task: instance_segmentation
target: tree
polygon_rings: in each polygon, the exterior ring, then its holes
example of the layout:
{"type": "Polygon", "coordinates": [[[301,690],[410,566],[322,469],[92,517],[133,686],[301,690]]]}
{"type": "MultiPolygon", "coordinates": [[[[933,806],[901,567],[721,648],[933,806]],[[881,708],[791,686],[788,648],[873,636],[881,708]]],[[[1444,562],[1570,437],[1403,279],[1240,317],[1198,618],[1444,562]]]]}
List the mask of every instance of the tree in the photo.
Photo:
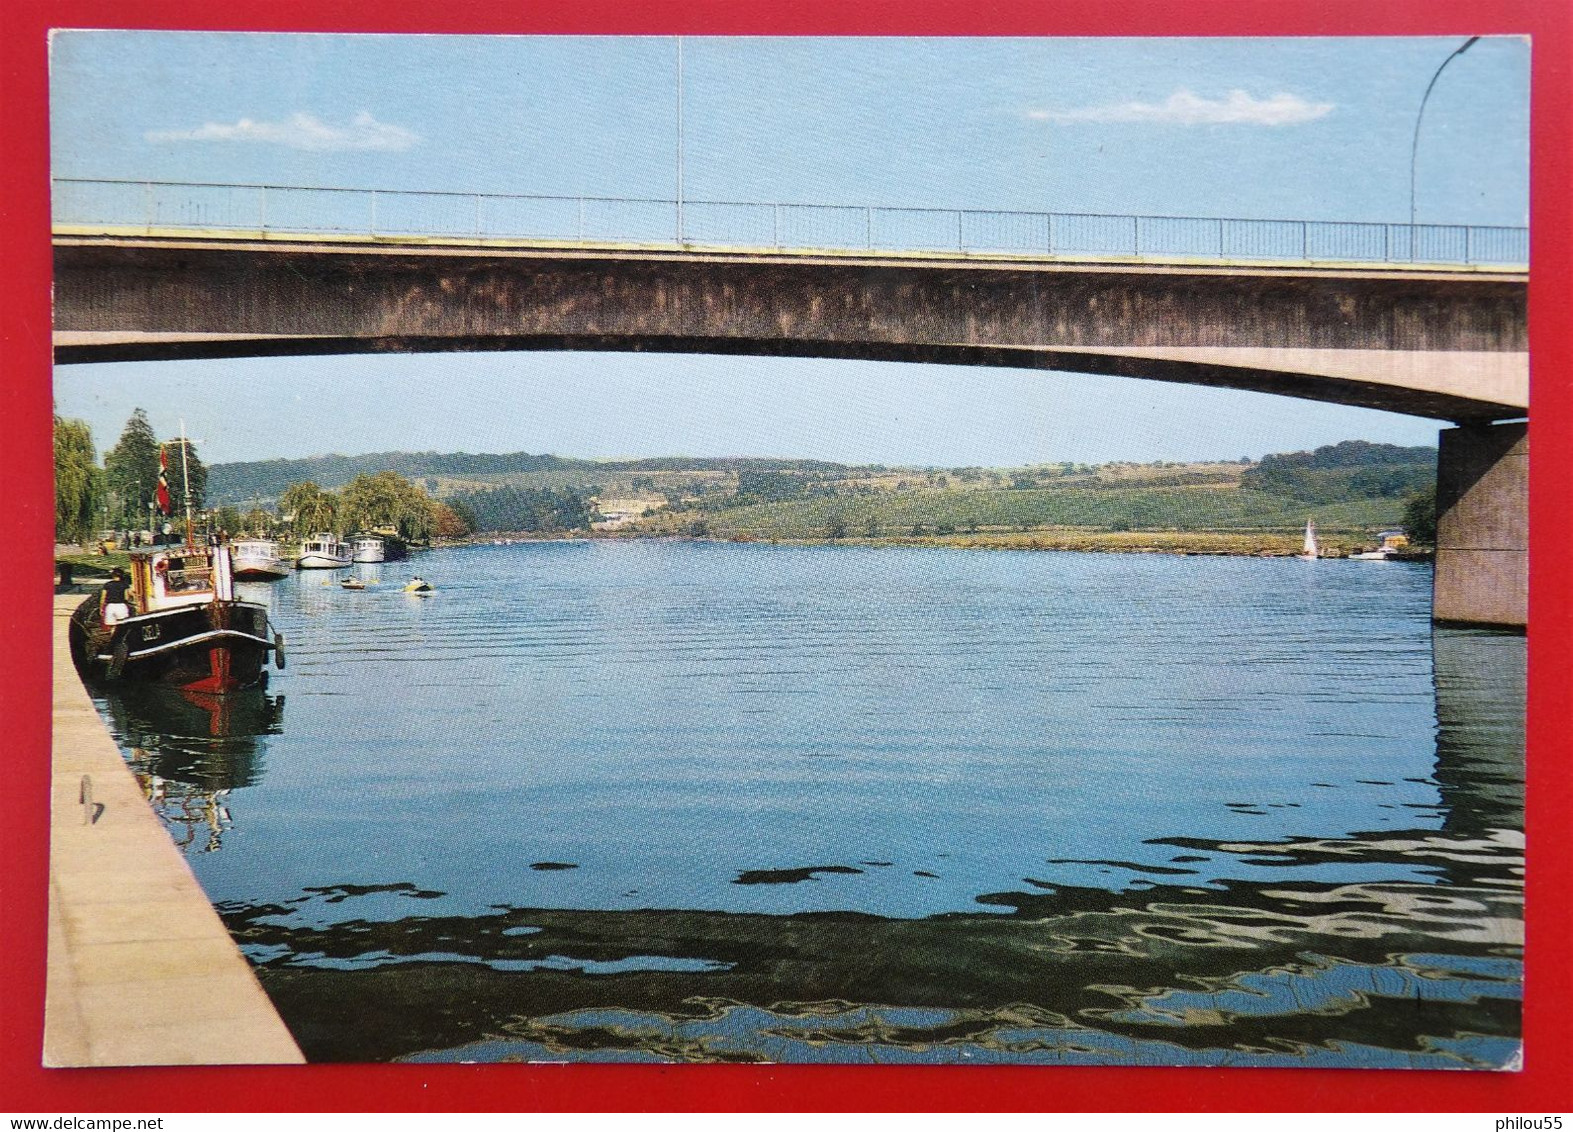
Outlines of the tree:
{"type": "Polygon", "coordinates": [[[89,426],[83,421],[63,418],[54,415],[55,539],[60,542],[85,543],[96,526],[102,490],[102,476],[95,462],[96,456],[89,426]]]}
{"type": "Polygon", "coordinates": [[[233,535],[238,534],[242,526],[242,519],[237,507],[227,505],[220,508],[215,512],[213,522],[215,528],[233,535]]]}
{"type": "Polygon", "coordinates": [[[162,446],[168,457],[167,481],[170,493],[172,513],[182,515],[186,506],[185,487],[189,479],[189,503],[193,512],[200,511],[204,504],[207,480],[207,469],[197,454],[194,442],[177,438],[164,442],[162,446]],[[181,452],[184,443],[184,460],[181,452]]]}
{"type": "Polygon", "coordinates": [[[402,538],[420,540],[429,539],[437,528],[437,517],[433,502],[422,489],[392,470],[370,475],[358,475],[343,489],[339,514],[340,525],[346,532],[358,529],[395,529],[402,538]]]}
{"type": "Polygon", "coordinates": [[[319,532],[334,530],[338,512],[337,499],[332,493],[323,491],[316,483],[308,480],[289,485],[282,494],[279,505],[282,518],[296,535],[305,536],[319,532]]]}
{"type": "Polygon", "coordinates": [[[462,538],[472,533],[472,528],[455,509],[435,500],[432,504],[435,517],[434,531],[439,538],[462,538]]]}
{"type": "Polygon", "coordinates": [[[772,471],[759,471],[744,469],[737,472],[737,495],[761,502],[780,502],[802,497],[809,488],[809,480],[806,476],[772,471]]]}
{"type": "Polygon", "coordinates": [[[247,532],[262,535],[269,534],[276,523],[277,517],[273,514],[260,508],[253,508],[242,517],[241,529],[247,532]]]}
{"type": "Polygon", "coordinates": [[[149,504],[154,501],[159,470],[159,443],[143,409],[136,408],[125,426],[117,444],[104,455],[104,484],[118,508],[117,517],[123,525],[140,527],[148,513],[149,504]]]}
{"type": "Polygon", "coordinates": [[[472,509],[464,501],[457,499],[450,499],[444,505],[449,511],[456,516],[464,526],[466,534],[473,533],[480,529],[477,517],[472,509]]]}
{"type": "Polygon", "coordinates": [[[1406,502],[1403,514],[1403,526],[1412,541],[1434,546],[1437,538],[1436,492],[1434,485],[1429,489],[1410,496],[1406,502]]]}
{"type": "Polygon", "coordinates": [[[591,494],[570,487],[558,491],[527,489],[503,486],[485,491],[457,495],[446,501],[446,505],[461,517],[473,531],[557,531],[588,527],[591,521],[591,494]]]}

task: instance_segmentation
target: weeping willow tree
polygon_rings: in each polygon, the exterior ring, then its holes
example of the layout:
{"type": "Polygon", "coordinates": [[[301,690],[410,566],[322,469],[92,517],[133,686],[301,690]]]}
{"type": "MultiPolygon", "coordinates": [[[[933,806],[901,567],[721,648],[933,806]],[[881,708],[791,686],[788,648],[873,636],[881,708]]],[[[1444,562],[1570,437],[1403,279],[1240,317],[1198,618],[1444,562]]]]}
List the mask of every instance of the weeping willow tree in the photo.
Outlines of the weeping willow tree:
{"type": "Polygon", "coordinates": [[[394,530],[405,539],[426,540],[438,531],[438,513],[433,502],[422,489],[393,471],[384,471],[371,475],[359,475],[343,489],[339,517],[342,531],[385,529],[394,530]]]}
{"type": "Polygon", "coordinates": [[[288,485],[280,498],[279,509],[283,520],[296,535],[305,537],[315,533],[336,530],[339,510],[337,496],[323,490],[315,482],[307,480],[288,485]]]}
{"type": "Polygon", "coordinates": [[[57,542],[84,543],[89,540],[96,525],[103,489],[102,474],[96,465],[96,454],[89,426],[84,421],[62,418],[57,413],[54,417],[55,538],[57,542]]]}

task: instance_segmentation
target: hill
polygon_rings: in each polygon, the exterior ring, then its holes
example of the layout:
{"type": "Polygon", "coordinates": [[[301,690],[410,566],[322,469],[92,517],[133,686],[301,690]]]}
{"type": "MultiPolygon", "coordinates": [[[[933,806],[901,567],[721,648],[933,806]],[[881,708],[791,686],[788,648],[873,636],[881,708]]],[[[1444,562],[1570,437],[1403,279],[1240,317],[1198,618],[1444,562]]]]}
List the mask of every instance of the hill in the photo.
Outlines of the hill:
{"type": "Polygon", "coordinates": [[[532,489],[594,488],[611,479],[625,485],[644,474],[659,476],[673,473],[733,476],[746,471],[777,471],[819,475],[848,471],[847,465],[805,459],[660,457],[609,461],[596,461],[522,452],[500,454],[379,452],[353,456],[335,454],[292,459],[216,464],[209,467],[205,499],[214,506],[274,502],[291,483],[309,480],[330,491],[346,485],[358,475],[390,470],[415,481],[431,481],[424,485],[437,496],[504,486],[532,489]]]}
{"type": "Polygon", "coordinates": [[[1276,454],[1251,461],[1090,465],[1067,462],[1000,469],[857,466],[807,459],[659,457],[602,462],[523,452],[496,454],[392,452],[215,465],[209,469],[209,500],[217,504],[272,503],[289,483],[309,479],[326,489],[341,487],[358,475],[393,470],[476,518],[480,530],[582,530],[593,518],[593,498],[648,513],[619,527],[625,534],[707,533],[724,537],[815,538],[882,535],[943,536],[973,532],[1027,532],[1046,528],[1106,531],[1292,531],[1312,518],[1324,529],[1356,533],[1401,523],[1405,499],[1434,484],[1436,449],[1348,441],[1310,451],[1276,454]]]}
{"type": "Polygon", "coordinates": [[[790,474],[739,474],[734,491],[681,500],[632,526],[650,533],[698,533],[735,538],[934,537],[1056,529],[1200,532],[1292,532],[1313,518],[1321,529],[1355,536],[1402,523],[1406,499],[1434,485],[1436,450],[1351,441],[1310,451],[1270,455],[1255,463],[1052,465],[1000,470],[896,471],[856,478],[790,474]]]}
{"type": "Polygon", "coordinates": [[[1437,449],[1429,447],[1402,447],[1358,441],[1348,441],[1310,451],[1269,455],[1242,474],[1242,487],[1307,502],[1336,502],[1355,499],[1387,499],[1402,498],[1427,489],[1435,483],[1437,449]]]}

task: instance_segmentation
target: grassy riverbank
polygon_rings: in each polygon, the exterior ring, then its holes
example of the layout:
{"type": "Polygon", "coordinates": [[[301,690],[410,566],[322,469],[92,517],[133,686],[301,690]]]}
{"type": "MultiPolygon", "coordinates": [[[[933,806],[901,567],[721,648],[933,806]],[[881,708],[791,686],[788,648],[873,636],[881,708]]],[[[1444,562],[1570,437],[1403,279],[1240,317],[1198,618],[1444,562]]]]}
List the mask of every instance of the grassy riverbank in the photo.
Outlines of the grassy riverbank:
{"type": "MultiPolygon", "coordinates": [[[[785,545],[835,545],[895,547],[933,547],[974,550],[1069,551],[1105,553],[1162,553],[1183,555],[1277,557],[1297,555],[1302,551],[1302,532],[1115,531],[1069,528],[1025,531],[984,531],[943,535],[932,534],[871,537],[854,535],[834,539],[826,537],[761,538],[749,534],[684,536],[678,531],[663,533],[629,530],[601,533],[595,537],[607,539],[630,539],[660,537],[690,537],[698,541],[757,542],[785,545]]],[[[1370,546],[1371,540],[1357,532],[1318,537],[1324,558],[1342,557],[1370,546]]]]}

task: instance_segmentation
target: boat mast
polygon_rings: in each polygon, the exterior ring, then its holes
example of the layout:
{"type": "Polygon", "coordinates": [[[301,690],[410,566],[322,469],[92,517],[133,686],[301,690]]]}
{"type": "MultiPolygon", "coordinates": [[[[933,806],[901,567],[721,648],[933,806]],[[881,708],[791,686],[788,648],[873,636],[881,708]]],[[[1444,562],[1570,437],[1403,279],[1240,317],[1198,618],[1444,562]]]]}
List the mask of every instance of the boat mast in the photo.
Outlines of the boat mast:
{"type": "Polygon", "coordinates": [[[194,532],[192,516],[192,500],[189,480],[188,449],[188,443],[186,437],[183,417],[180,421],[182,454],[182,470],[184,486],[184,497],[187,538],[186,542],[188,546],[194,545],[194,532]]]}

